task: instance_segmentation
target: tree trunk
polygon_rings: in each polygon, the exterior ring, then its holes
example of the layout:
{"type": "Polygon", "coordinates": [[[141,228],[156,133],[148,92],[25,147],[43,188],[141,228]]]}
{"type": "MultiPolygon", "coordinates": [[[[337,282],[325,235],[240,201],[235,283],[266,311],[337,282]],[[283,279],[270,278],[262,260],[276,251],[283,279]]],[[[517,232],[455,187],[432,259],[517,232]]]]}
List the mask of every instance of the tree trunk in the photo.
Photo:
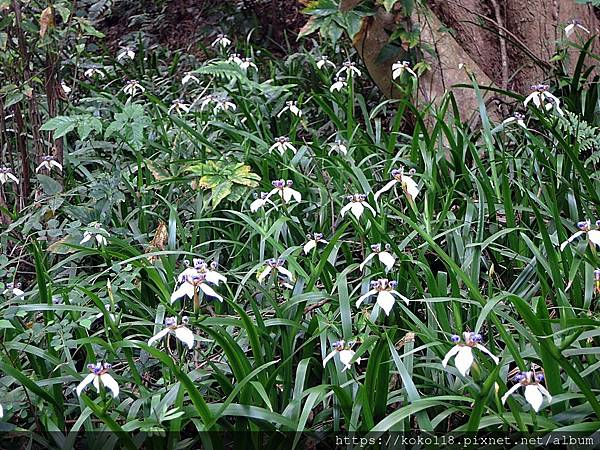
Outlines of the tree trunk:
{"type": "Polygon", "coordinates": [[[575,42],[587,40],[599,31],[599,22],[591,5],[576,4],[574,0],[530,0],[526,2],[519,0],[430,0],[431,9],[445,25],[455,30],[456,39],[474,61],[496,84],[524,94],[529,90],[530,85],[545,81],[551,66],[549,61],[555,53],[557,40],[565,39],[564,27],[573,19],[578,19],[590,32],[589,36],[579,28],[570,38],[575,42]],[[506,61],[503,61],[501,46],[504,42],[506,49],[506,61]],[[508,79],[503,79],[502,73],[508,73],[508,79]]]}
{"type": "MultiPolygon", "coordinates": [[[[590,34],[577,27],[570,40],[576,43],[583,43],[599,31],[599,21],[591,5],[576,4],[574,0],[458,0],[430,0],[426,3],[430,9],[422,7],[409,19],[420,26],[422,43],[436,50],[434,56],[423,51],[423,57],[433,68],[420,79],[419,96],[426,101],[434,101],[442,97],[445,91],[452,89],[465,119],[477,112],[477,104],[472,90],[465,89],[457,90],[451,87],[457,84],[471,84],[471,75],[475,77],[480,85],[490,85],[527,94],[531,85],[548,80],[552,67],[550,60],[555,54],[557,41],[566,39],[564,28],[572,19],[578,19],[590,34]]],[[[379,55],[394,27],[405,18],[399,1],[392,12],[386,13],[381,7],[373,17],[364,18],[362,30],[355,36],[354,44],[373,78],[386,96],[396,97],[398,93],[394,90],[391,78],[391,60],[380,61],[379,55]]],[[[342,0],[341,8],[347,10],[357,6],[362,0],[342,0]]],[[[566,68],[572,71],[578,51],[574,50],[569,52],[570,61],[565,62],[566,68]]],[[[590,51],[596,54],[599,46],[596,41],[590,51]]],[[[500,110],[491,109],[490,115],[501,114],[500,110]]]]}

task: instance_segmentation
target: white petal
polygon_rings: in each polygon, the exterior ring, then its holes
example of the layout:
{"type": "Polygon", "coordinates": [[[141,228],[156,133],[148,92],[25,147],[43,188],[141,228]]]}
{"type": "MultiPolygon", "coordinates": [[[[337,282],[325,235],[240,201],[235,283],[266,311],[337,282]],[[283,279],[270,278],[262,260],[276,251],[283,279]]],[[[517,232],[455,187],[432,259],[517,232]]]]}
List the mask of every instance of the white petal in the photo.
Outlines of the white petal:
{"type": "Polygon", "coordinates": [[[193,285],[191,283],[185,282],[171,295],[171,300],[170,298],[171,303],[173,303],[180,298],[186,296],[193,299],[195,290],[193,285]]]}
{"type": "Polygon", "coordinates": [[[598,246],[600,246],[600,230],[591,230],[587,232],[589,241],[598,246]]]}
{"type": "Polygon", "coordinates": [[[550,393],[545,389],[545,387],[540,384],[537,385],[537,386],[539,390],[547,399],[550,404],[552,400],[552,397],[550,393]]]}
{"type": "Polygon", "coordinates": [[[19,297],[24,295],[24,291],[18,288],[13,288],[12,291],[13,295],[19,297]]]}
{"type": "Polygon", "coordinates": [[[161,339],[169,333],[170,329],[168,328],[164,328],[164,329],[160,331],[155,335],[150,338],[148,342],[148,345],[152,345],[157,341],[161,339]]]}
{"type": "Polygon", "coordinates": [[[99,376],[94,375],[93,382],[92,380],[93,385],[98,393],[100,392],[100,380],[99,376]]]}
{"type": "Polygon", "coordinates": [[[91,373],[85,377],[82,382],[80,382],[76,389],[76,392],[78,396],[80,396],[82,391],[91,383],[94,381],[95,375],[96,374],[91,373]]]}
{"type": "Polygon", "coordinates": [[[350,364],[349,364],[355,353],[353,350],[343,350],[339,352],[340,360],[344,366],[345,367],[341,370],[344,371],[350,368],[350,364]]]}
{"type": "Polygon", "coordinates": [[[375,210],[366,202],[361,202],[361,206],[362,205],[371,211],[372,215],[375,216],[377,215],[375,210]]]}
{"type": "Polygon", "coordinates": [[[80,241],[80,245],[81,245],[87,242],[91,239],[92,236],[91,233],[87,233],[87,231],[84,235],[83,239],[80,241]]]}
{"type": "Polygon", "coordinates": [[[4,413],[2,405],[0,405],[0,417],[1,419],[4,415],[4,413]]]}
{"type": "Polygon", "coordinates": [[[362,214],[363,214],[364,210],[363,202],[352,202],[351,205],[351,211],[354,216],[358,219],[359,219],[362,214]]]}
{"type": "Polygon", "coordinates": [[[378,191],[375,193],[374,197],[376,201],[377,201],[380,195],[385,192],[391,189],[398,181],[399,180],[394,179],[390,181],[385,185],[378,191]]]}
{"type": "Polygon", "coordinates": [[[318,243],[314,240],[310,240],[303,246],[303,250],[305,254],[308,254],[312,249],[316,248],[317,244],[318,243]]]}
{"type": "Polygon", "coordinates": [[[538,389],[537,385],[529,385],[525,386],[525,390],[524,395],[527,402],[531,405],[535,412],[538,412],[543,402],[543,396],[539,389],[538,389]]]}
{"type": "Polygon", "coordinates": [[[193,332],[189,329],[183,326],[181,327],[176,328],[174,332],[177,338],[186,345],[187,345],[189,349],[193,349],[192,348],[194,344],[194,337],[193,332]]]}
{"type": "Polygon", "coordinates": [[[62,172],[62,165],[56,161],[52,160],[49,163],[51,168],[52,167],[56,167],[58,171],[62,172]]]}
{"type": "Polygon", "coordinates": [[[350,202],[343,207],[340,212],[342,218],[344,216],[352,206],[352,204],[354,203],[350,202]]]}
{"type": "Polygon", "coordinates": [[[561,251],[569,244],[580,236],[586,232],[583,231],[579,231],[575,233],[560,245],[560,249],[561,251]]]}
{"type": "Polygon", "coordinates": [[[13,174],[11,173],[7,173],[7,177],[13,181],[18,184],[19,182],[18,178],[13,174]]]}
{"type": "Polygon", "coordinates": [[[521,384],[518,383],[513,386],[502,396],[501,400],[502,404],[504,404],[509,396],[515,392],[520,386],[521,388],[521,384]]]}
{"type": "Polygon", "coordinates": [[[250,205],[250,209],[252,213],[256,212],[265,205],[266,201],[265,199],[257,198],[257,199],[253,201],[250,205]]]}
{"type": "Polygon", "coordinates": [[[392,290],[391,293],[392,294],[397,296],[402,300],[408,305],[410,304],[410,299],[409,299],[395,290],[392,290]]]}
{"type": "Polygon", "coordinates": [[[405,191],[413,200],[417,197],[419,193],[419,189],[417,184],[411,177],[403,176],[402,179],[405,191]]]}
{"type": "Polygon", "coordinates": [[[362,272],[364,269],[364,267],[368,261],[369,262],[376,254],[377,253],[370,253],[365,260],[360,264],[359,268],[362,272]]]}
{"type": "Polygon", "coordinates": [[[296,202],[301,202],[301,196],[300,192],[288,187],[287,187],[283,189],[283,196],[285,203],[289,202],[292,197],[293,197],[296,202]]]}
{"type": "Polygon", "coordinates": [[[395,299],[393,295],[389,292],[385,291],[381,291],[377,297],[377,303],[384,311],[386,315],[390,315],[389,314],[395,303],[395,299]]]}
{"type": "Polygon", "coordinates": [[[200,282],[199,287],[205,294],[216,298],[220,301],[223,302],[223,298],[211,287],[207,284],[205,283],[201,283],[200,282]]]}
{"type": "Polygon", "coordinates": [[[211,270],[210,270],[206,272],[205,277],[206,281],[216,285],[218,285],[221,281],[225,283],[227,282],[227,278],[223,275],[215,271],[211,270]]]}
{"type": "Polygon", "coordinates": [[[581,29],[582,30],[588,34],[590,33],[590,31],[582,25],[578,24],[577,23],[577,28],[581,29]]]}
{"type": "Polygon", "coordinates": [[[359,297],[359,298],[356,303],[356,307],[358,308],[363,301],[372,295],[373,295],[378,292],[374,288],[363,295],[359,297]]]}
{"type": "Polygon", "coordinates": [[[286,276],[292,281],[294,280],[293,274],[287,269],[283,267],[278,267],[277,270],[282,274],[286,276]]]}
{"type": "Polygon", "coordinates": [[[112,393],[113,397],[116,398],[119,394],[119,388],[118,384],[110,374],[105,373],[105,374],[100,375],[100,379],[105,387],[109,389],[112,393]]]}
{"type": "Polygon", "coordinates": [[[499,364],[499,358],[492,354],[487,348],[480,344],[477,344],[476,347],[478,349],[492,358],[496,364],[499,364]]]}
{"type": "Polygon", "coordinates": [[[391,270],[395,263],[395,259],[393,255],[388,252],[384,251],[378,254],[378,257],[381,263],[383,263],[386,267],[386,271],[387,271],[391,270]]]}
{"type": "Polygon", "coordinates": [[[323,360],[323,367],[325,367],[326,363],[332,358],[334,357],[337,352],[338,351],[334,349],[334,350],[327,355],[323,360]]]}
{"type": "Polygon", "coordinates": [[[178,278],[178,282],[183,283],[188,276],[192,276],[197,274],[197,270],[191,267],[188,267],[179,274],[178,278]]]}
{"type": "Polygon", "coordinates": [[[258,277],[258,282],[260,283],[271,273],[272,269],[272,267],[271,266],[267,266],[260,274],[258,277]]]}
{"type": "Polygon", "coordinates": [[[567,38],[570,37],[574,30],[575,26],[576,25],[572,23],[568,25],[567,25],[564,30],[567,38]]]}
{"type": "MultiPolygon", "coordinates": [[[[526,105],[533,99],[535,104],[535,100],[534,100],[537,96],[537,92],[532,92],[534,93],[529,94],[525,100],[524,101],[524,106],[528,106],[526,105]]],[[[539,103],[539,100],[538,101],[539,103]]]]}
{"type": "Polygon", "coordinates": [[[462,346],[456,355],[455,360],[455,366],[463,376],[467,375],[472,365],[474,360],[472,350],[472,348],[468,346],[462,346]]]}

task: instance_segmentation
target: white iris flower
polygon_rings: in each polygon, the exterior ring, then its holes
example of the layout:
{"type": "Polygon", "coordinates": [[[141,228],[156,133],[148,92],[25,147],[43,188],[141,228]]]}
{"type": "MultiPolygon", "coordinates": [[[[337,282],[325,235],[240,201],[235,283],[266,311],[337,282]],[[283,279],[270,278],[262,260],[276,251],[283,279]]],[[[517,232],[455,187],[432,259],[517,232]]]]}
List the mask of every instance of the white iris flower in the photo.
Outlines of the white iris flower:
{"type": "Polygon", "coordinates": [[[174,100],[172,104],[168,110],[169,115],[170,114],[174,111],[180,114],[184,113],[188,113],[190,109],[190,105],[179,99],[175,100],[174,100]]]}
{"type": "Polygon", "coordinates": [[[24,291],[21,289],[22,285],[20,282],[15,283],[11,282],[10,282],[6,284],[5,289],[3,292],[4,296],[5,295],[10,292],[11,293],[16,297],[21,297],[24,295],[24,291]]]}
{"type": "Polygon", "coordinates": [[[191,82],[199,83],[199,79],[195,76],[194,76],[192,72],[187,72],[184,76],[181,81],[182,85],[185,85],[191,82]]]}
{"type": "Polygon", "coordinates": [[[329,144],[330,148],[328,155],[330,155],[334,152],[336,152],[346,156],[348,152],[347,146],[340,140],[336,139],[334,142],[329,144]]]}
{"type": "Polygon", "coordinates": [[[125,85],[122,91],[131,97],[135,97],[138,93],[143,93],[145,92],[145,88],[136,80],[128,80],[125,85]]]}
{"type": "Polygon", "coordinates": [[[561,242],[560,249],[562,251],[569,244],[581,236],[585,234],[588,238],[588,242],[597,246],[600,246],[600,230],[597,228],[600,228],[600,220],[596,221],[596,229],[592,229],[591,224],[591,220],[577,222],[577,227],[579,230],[562,243],[561,242]]]}
{"type": "Polygon", "coordinates": [[[227,98],[219,95],[211,94],[195,102],[200,101],[200,110],[204,111],[208,106],[213,105],[213,113],[216,114],[220,111],[226,111],[230,110],[235,111],[237,106],[227,98]]]}
{"type": "Polygon", "coordinates": [[[363,301],[373,295],[377,294],[376,302],[384,311],[388,316],[396,301],[395,295],[402,300],[408,305],[410,300],[395,290],[397,286],[397,281],[388,281],[388,279],[380,279],[371,282],[371,290],[370,290],[359,298],[356,303],[356,307],[359,308],[363,301]]]}
{"type": "Polygon", "coordinates": [[[250,209],[252,213],[256,212],[263,207],[268,203],[269,203],[275,207],[276,206],[269,198],[269,193],[263,192],[261,192],[260,195],[254,194],[255,195],[255,199],[250,205],[250,209]]]}
{"type": "MultiPolygon", "coordinates": [[[[347,343],[343,340],[332,343],[333,350],[323,359],[323,367],[325,367],[328,361],[332,359],[336,354],[339,355],[340,361],[343,365],[342,373],[343,372],[350,368],[350,362],[356,353],[352,349],[356,342],[351,341],[347,343]]],[[[361,358],[357,358],[356,364],[360,364],[361,358]]]]}
{"type": "Polygon", "coordinates": [[[126,58],[130,59],[131,60],[135,59],[135,51],[130,47],[123,47],[117,56],[117,61],[120,61],[126,58]]]}
{"type": "Polygon", "coordinates": [[[316,65],[318,69],[323,69],[325,66],[325,68],[329,66],[334,68],[335,70],[336,66],[335,63],[334,63],[330,60],[329,60],[328,56],[323,55],[317,60],[316,65]]]}
{"type": "Polygon", "coordinates": [[[502,122],[502,125],[505,126],[515,123],[519,126],[525,129],[527,129],[527,128],[524,121],[525,117],[524,115],[518,112],[515,112],[512,116],[506,119],[502,122]]]}
{"type": "Polygon", "coordinates": [[[99,393],[101,384],[111,391],[114,398],[116,398],[119,394],[119,385],[108,372],[111,368],[111,364],[98,362],[97,364],[88,364],[88,368],[91,373],[85,377],[83,381],[77,386],[76,391],[77,395],[80,396],[82,391],[90,384],[94,384],[93,385],[99,393]]]}
{"type": "Polygon", "coordinates": [[[289,138],[284,136],[279,137],[275,138],[275,142],[268,150],[270,154],[273,150],[277,150],[283,156],[287,150],[291,150],[295,154],[297,153],[297,149],[291,143],[289,138]]]}
{"type": "Polygon", "coordinates": [[[245,71],[250,68],[252,67],[252,68],[257,70],[258,69],[256,65],[252,60],[251,58],[247,57],[245,58],[241,58],[240,63],[238,64],[241,69],[245,71]]]}
{"type": "Polygon", "coordinates": [[[260,284],[270,273],[274,271],[286,277],[291,281],[294,281],[294,277],[292,273],[282,265],[286,264],[285,263],[285,259],[281,258],[271,258],[265,262],[265,269],[261,271],[260,275],[258,275],[258,280],[260,284]]]}
{"type": "Polygon", "coordinates": [[[588,29],[583,26],[581,21],[577,19],[572,19],[564,29],[565,34],[567,38],[569,38],[579,29],[588,34],[591,32],[588,29]]]}
{"type": "Polygon", "coordinates": [[[286,103],[284,107],[277,115],[278,119],[285,112],[289,110],[292,114],[298,117],[302,117],[302,111],[298,106],[296,101],[286,101],[286,103]]]}
{"type": "Polygon", "coordinates": [[[360,265],[360,270],[363,271],[367,263],[376,256],[377,256],[380,262],[385,265],[386,272],[389,272],[395,264],[395,259],[391,252],[390,253],[391,247],[388,243],[383,248],[381,244],[375,244],[370,246],[372,251],[360,265]]]}
{"type": "Polygon", "coordinates": [[[343,88],[347,87],[347,83],[346,78],[339,76],[335,78],[334,82],[331,86],[330,88],[330,92],[338,91],[339,93],[343,88]]]}
{"type": "Polygon", "coordinates": [[[11,181],[17,184],[19,183],[19,179],[13,174],[11,169],[8,167],[0,167],[0,183],[3,185],[8,182],[11,181]]]}
{"type": "Polygon", "coordinates": [[[47,170],[49,174],[54,167],[55,168],[62,173],[63,167],[59,162],[55,160],[54,156],[50,155],[40,157],[41,162],[36,169],[36,173],[40,172],[43,169],[47,170]]]}
{"type": "Polygon", "coordinates": [[[101,223],[97,222],[92,222],[87,226],[88,230],[84,231],[83,237],[80,242],[80,245],[83,245],[94,237],[100,246],[105,246],[108,244],[107,237],[110,237],[108,232],[103,228],[101,223]]]}
{"type": "Polygon", "coordinates": [[[476,348],[490,356],[496,364],[499,364],[499,358],[492,354],[487,348],[480,344],[482,337],[480,334],[469,332],[463,332],[464,343],[461,343],[461,338],[457,335],[453,335],[450,340],[456,345],[450,349],[445,356],[442,362],[442,366],[446,367],[451,357],[455,356],[455,365],[459,372],[464,376],[468,374],[473,363],[474,359],[472,349],[476,348]]]}
{"type": "Polygon", "coordinates": [[[531,100],[533,103],[537,108],[545,109],[547,112],[554,108],[560,115],[564,115],[560,107],[560,101],[558,98],[548,91],[549,86],[544,84],[531,85],[531,88],[534,91],[524,100],[524,104],[526,107],[531,100]]]}
{"type": "Polygon", "coordinates": [[[392,188],[396,183],[400,183],[403,190],[407,196],[410,200],[414,201],[418,195],[420,191],[417,184],[412,177],[415,173],[415,169],[411,169],[407,176],[404,172],[404,168],[402,167],[399,169],[395,169],[391,172],[393,179],[390,181],[382,188],[373,195],[376,201],[382,193],[386,192],[392,188]]]}
{"type": "Polygon", "coordinates": [[[217,298],[219,301],[223,302],[223,298],[210,286],[208,285],[207,274],[196,274],[194,275],[187,275],[183,277],[183,280],[173,293],[170,300],[172,304],[179,299],[186,296],[191,299],[195,297],[200,289],[205,295],[217,298]]]}
{"type": "Polygon", "coordinates": [[[229,39],[227,35],[223,34],[218,34],[215,40],[212,42],[211,47],[220,47],[224,49],[225,48],[229,46],[230,46],[232,41],[229,39]]]}
{"type": "Polygon", "coordinates": [[[414,78],[418,78],[417,74],[410,68],[410,61],[398,61],[392,65],[392,79],[396,79],[402,76],[405,71],[414,77],[414,78]]]}
{"type": "Polygon", "coordinates": [[[296,202],[301,202],[301,194],[297,191],[292,188],[293,184],[293,180],[285,180],[281,179],[272,181],[273,190],[271,190],[267,197],[268,198],[275,194],[279,194],[285,203],[288,203],[293,197],[296,202]]]}
{"type": "Polygon", "coordinates": [[[353,62],[345,62],[342,67],[336,74],[336,77],[340,77],[343,73],[344,74],[346,78],[350,78],[354,76],[360,77],[363,73],[355,66],[357,65],[353,62]]]}
{"type": "Polygon", "coordinates": [[[369,209],[374,216],[376,215],[376,211],[366,202],[367,196],[366,194],[355,194],[347,196],[349,203],[344,206],[341,211],[341,216],[344,217],[347,212],[351,211],[354,216],[359,220],[365,209],[369,209]]]}
{"type": "Polygon", "coordinates": [[[308,239],[307,243],[303,246],[303,250],[305,254],[308,254],[312,249],[317,248],[317,247],[319,243],[327,245],[328,241],[324,240],[323,237],[323,233],[313,233],[312,235],[310,234],[307,235],[307,239],[308,239]]]}
{"type": "Polygon", "coordinates": [[[105,76],[104,72],[100,69],[96,67],[92,67],[85,70],[84,75],[86,78],[94,78],[96,77],[100,79],[104,79],[106,77],[105,76]]]}
{"type": "Polygon", "coordinates": [[[217,285],[221,282],[227,283],[227,278],[223,275],[217,272],[218,264],[214,261],[209,264],[205,262],[205,260],[198,258],[194,258],[191,268],[189,261],[185,260],[184,264],[187,268],[181,272],[178,277],[178,283],[183,283],[186,279],[186,277],[192,277],[196,275],[204,275],[207,282],[217,285]]]}
{"type": "Polygon", "coordinates": [[[165,319],[165,328],[160,331],[149,339],[148,345],[152,345],[159,340],[171,333],[191,350],[194,345],[194,336],[191,330],[186,327],[189,322],[189,318],[186,316],[182,316],[182,324],[178,325],[176,317],[169,317],[165,319]]]}
{"type": "Polygon", "coordinates": [[[513,380],[516,382],[501,398],[502,404],[504,404],[510,395],[516,392],[520,387],[524,387],[524,395],[526,400],[532,407],[537,414],[543,402],[544,395],[550,404],[552,400],[552,396],[545,387],[541,384],[544,380],[544,374],[536,374],[535,371],[529,371],[527,372],[521,372],[514,376],[513,380]]]}

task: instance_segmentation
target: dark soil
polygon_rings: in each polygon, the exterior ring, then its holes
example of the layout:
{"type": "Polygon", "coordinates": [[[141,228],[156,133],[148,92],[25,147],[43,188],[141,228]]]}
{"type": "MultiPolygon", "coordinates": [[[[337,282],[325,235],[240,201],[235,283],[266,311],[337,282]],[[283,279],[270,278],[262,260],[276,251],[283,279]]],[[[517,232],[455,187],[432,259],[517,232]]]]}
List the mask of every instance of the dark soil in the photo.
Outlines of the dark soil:
{"type": "Polygon", "coordinates": [[[306,17],[301,14],[302,4],[295,0],[182,0],[148,1],[121,0],[114,2],[112,8],[99,17],[98,26],[101,31],[106,34],[106,45],[113,50],[131,41],[141,34],[147,45],[159,45],[170,50],[183,50],[201,57],[204,48],[210,44],[216,33],[223,32],[238,40],[244,40],[247,33],[252,30],[252,41],[261,45],[272,53],[282,54],[295,45],[297,32],[306,21],[306,17]]]}

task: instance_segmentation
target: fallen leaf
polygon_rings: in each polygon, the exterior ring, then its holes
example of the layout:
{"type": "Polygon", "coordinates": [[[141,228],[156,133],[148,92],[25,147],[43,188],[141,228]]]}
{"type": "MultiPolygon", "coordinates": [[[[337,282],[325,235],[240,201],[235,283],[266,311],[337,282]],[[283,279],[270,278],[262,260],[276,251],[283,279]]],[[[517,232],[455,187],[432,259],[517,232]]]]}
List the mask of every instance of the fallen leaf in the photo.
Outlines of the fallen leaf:
{"type": "Polygon", "coordinates": [[[40,18],[40,37],[43,38],[46,34],[49,29],[55,27],[55,20],[53,7],[49,6],[42,11],[40,18]]]}

